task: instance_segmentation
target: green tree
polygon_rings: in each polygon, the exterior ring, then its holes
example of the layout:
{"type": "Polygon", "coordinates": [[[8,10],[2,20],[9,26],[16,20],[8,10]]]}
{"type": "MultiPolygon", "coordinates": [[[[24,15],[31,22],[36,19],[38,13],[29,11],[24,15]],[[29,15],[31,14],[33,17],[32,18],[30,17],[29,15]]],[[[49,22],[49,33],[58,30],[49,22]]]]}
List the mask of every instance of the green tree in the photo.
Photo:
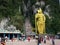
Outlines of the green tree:
{"type": "Polygon", "coordinates": [[[45,27],[47,28],[47,32],[50,33],[57,34],[60,30],[59,26],[60,28],[59,24],[60,26],[59,19],[60,19],[59,16],[60,18],[59,11],[59,5],[57,0],[47,0],[46,3],[46,4],[50,5],[51,10],[50,14],[53,18],[52,17],[52,21],[48,20],[48,18],[47,17],[48,22],[47,20],[47,25],[49,26],[45,27]],[[51,24],[49,24],[49,23],[50,23],[51,24]]]}
{"type": "Polygon", "coordinates": [[[19,9],[19,7],[21,6],[21,0],[0,0],[0,21],[1,21],[1,19],[3,19],[5,16],[7,18],[9,17],[11,20],[10,19],[9,26],[11,24],[15,25],[17,27],[17,29],[22,29],[23,26],[23,22],[24,22],[24,16],[21,14],[21,10],[20,10],[21,8],[19,9]],[[20,11],[19,11],[20,10],[20,11]]]}

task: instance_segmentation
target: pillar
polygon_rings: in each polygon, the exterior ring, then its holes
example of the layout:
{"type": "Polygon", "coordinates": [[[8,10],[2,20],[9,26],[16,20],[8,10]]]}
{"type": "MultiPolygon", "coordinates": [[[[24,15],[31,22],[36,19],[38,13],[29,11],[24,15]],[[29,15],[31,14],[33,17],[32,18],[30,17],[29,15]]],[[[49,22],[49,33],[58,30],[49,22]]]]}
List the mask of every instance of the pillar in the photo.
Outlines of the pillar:
{"type": "Polygon", "coordinates": [[[5,37],[5,32],[3,35],[4,39],[5,37]]]}
{"type": "Polygon", "coordinates": [[[17,36],[18,40],[20,37],[18,33],[17,36]]]}
{"type": "Polygon", "coordinates": [[[13,33],[13,39],[15,37],[13,33]]]}
{"type": "Polygon", "coordinates": [[[8,34],[9,40],[10,38],[10,34],[8,34]]]}

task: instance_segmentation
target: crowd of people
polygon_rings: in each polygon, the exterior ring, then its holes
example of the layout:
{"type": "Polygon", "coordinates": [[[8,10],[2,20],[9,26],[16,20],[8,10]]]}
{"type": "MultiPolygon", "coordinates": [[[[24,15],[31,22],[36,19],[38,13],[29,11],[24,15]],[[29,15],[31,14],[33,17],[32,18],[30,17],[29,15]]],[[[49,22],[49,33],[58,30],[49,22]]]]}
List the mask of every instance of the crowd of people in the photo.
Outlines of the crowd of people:
{"type": "Polygon", "coordinates": [[[51,36],[45,36],[43,37],[39,37],[38,40],[38,45],[41,45],[42,41],[45,45],[47,42],[47,40],[51,42],[52,45],[55,45],[55,37],[53,36],[49,37],[51,36]]]}
{"type": "MultiPolygon", "coordinates": [[[[52,45],[55,45],[55,39],[52,35],[52,37],[46,36],[42,37],[40,37],[36,40],[38,40],[38,44],[36,45],[41,45],[42,41],[45,45],[47,43],[47,39],[49,41],[51,41],[52,45]]],[[[18,39],[16,38],[8,39],[7,35],[5,38],[1,38],[0,36],[0,44],[5,45],[5,41],[6,43],[9,39],[10,40],[13,42],[15,40],[16,40],[18,39]]],[[[21,37],[17,40],[23,41],[26,40],[28,40],[29,43],[31,39],[35,39],[29,36],[27,38],[23,37],[21,37]]]]}

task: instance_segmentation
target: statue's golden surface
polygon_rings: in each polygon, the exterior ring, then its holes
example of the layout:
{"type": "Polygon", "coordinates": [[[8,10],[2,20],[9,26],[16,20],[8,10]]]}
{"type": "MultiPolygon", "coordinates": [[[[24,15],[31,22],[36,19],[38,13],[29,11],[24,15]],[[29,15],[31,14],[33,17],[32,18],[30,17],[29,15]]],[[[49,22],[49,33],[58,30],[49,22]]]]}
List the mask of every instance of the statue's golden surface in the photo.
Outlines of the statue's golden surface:
{"type": "Polygon", "coordinates": [[[42,12],[42,9],[40,8],[35,15],[35,26],[36,30],[40,33],[38,34],[44,34],[45,32],[45,20],[46,20],[45,16],[42,12]]]}

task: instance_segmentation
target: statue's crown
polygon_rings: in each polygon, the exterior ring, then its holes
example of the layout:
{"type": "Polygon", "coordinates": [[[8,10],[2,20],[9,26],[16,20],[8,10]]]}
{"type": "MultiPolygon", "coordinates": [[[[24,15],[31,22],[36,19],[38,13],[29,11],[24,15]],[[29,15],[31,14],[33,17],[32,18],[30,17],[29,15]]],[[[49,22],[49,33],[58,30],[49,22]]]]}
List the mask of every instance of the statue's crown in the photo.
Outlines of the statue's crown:
{"type": "Polygon", "coordinates": [[[41,13],[42,13],[42,9],[41,8],[36,12],[41,13]]]}

